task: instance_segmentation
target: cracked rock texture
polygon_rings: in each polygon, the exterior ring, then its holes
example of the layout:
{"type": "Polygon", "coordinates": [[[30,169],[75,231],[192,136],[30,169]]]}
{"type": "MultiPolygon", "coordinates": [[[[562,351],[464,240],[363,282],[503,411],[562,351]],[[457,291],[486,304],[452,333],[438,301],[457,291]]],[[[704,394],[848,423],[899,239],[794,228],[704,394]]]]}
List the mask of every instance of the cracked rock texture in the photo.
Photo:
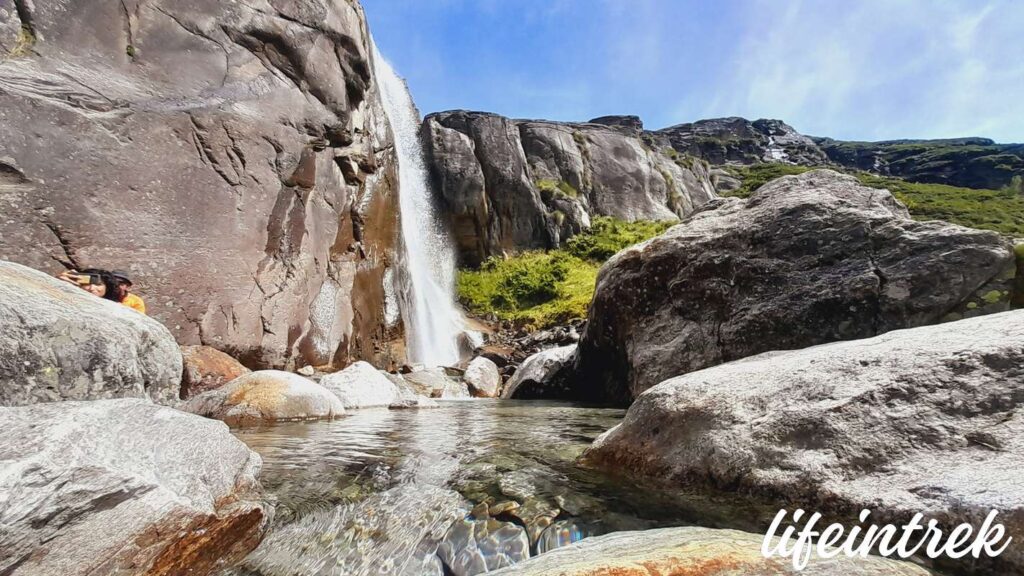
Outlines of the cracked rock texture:
{"type": "Polygon", "coordinates": [[[0,485],[0,573],[18,576],[65,576],[146,574],[151,576],[202,575],[213,573],[219,565],[239,560],[258,543],[268,523],[268,511],[262,501],[257,479],[261,464],[260,457],[229,433],[227,425],[137,399],[121,399],[41,404],[17,408],[0,408],[0,462],[4,462],[0,485]]]}
{"type": "Polygon", "coordinates": [[[1024,464],[1024,311],[1013,311],[932,326],[890,332],[874,338],[829,344],[796,351],[767,353],[667,380],[637,397],[622,423],[598,438],[582,459],[590,465],[631,471],[675,484],[710,484],[719,488],[754,492],[778,498],[788,506],[854,516],[864,507],[872,510],[871,522],[902,525],[919,512],[949,528],[964,522],[979,526],[991,509],[1014,542],[997,560],[964,558],[953,573],[1020,574],[1024,566],[1024,488],[1019,476],[1024,464]]]}
{"type": "Polygon", "coordinates": [[[397,184],[392,140],[372,73],[370,41],[362,8],[355,2],[316,0],[150,0],[100,1],[17,0],[0,7],[0,256],[55,274],[67,266],[129,270],[152,315],[171,329],[181,344],[208,344],[231,354],[250,367],[343,364],[366,358],[386,367],[393,361],[384,314],[384,280],[396,246],[397,184]]]}
{"type": "Polygon", "coordinates": [[[888,191],[862,187],[855,178],[824,169],[772,180],[747,200],[722,199],[658,237],[618,253],[601,268],[575,364],[576,397],[624,404],[662,380],[770,350],[796,349],[832,341],[866,338],[892,330],[937,323],[990,285],[1005,286],[1005,272],[1013,266],[1012,246],[997,234],[936,221],[915,222],[888,191]]]}
{"type": "Polygon", "coordinates": [[[487,257],[527,249],[552,248],[589,226],[592,216],[611,216],[625,220],[670,220],[683,217],[716,196],[705,162],[673,152],[666,139],[644,131],[637,117],[601,117],[589,123],[565,123],[511,119],[483,112],[449,111],[426,116],[421,133],[427,152],[427,161],[451,223],[461,263],[474,266],[487,257]]]}
{"type": "Polygon", "coordinates": [[[126,397],[147,398],[160,403],[172,403],[179,398],[179,385],[182,375],[182,355],[172,336],[162,324],[123,305],[96,297],[74,286],[22,265],[0,260],[0,406],[13,406],[68,400],[91,400],[126,397]]]}

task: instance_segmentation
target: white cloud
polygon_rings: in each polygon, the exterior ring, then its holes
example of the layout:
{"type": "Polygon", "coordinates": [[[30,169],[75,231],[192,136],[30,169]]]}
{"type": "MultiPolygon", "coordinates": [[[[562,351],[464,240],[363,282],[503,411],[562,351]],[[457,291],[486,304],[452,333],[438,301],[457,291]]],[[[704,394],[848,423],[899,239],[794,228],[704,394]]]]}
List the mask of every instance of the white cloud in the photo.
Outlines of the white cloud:
{"type": "Polygon", "coordinates": [[[991,135],[999,139],[1024,140],[1024,59],[1018,38],[1024,19],[1024,3],[936,2],[928,0],[865,0],[857,2],[788,2],[782,10],[777,2],[753,2],[744,12],[743,36],[703,114],[707,116],[736,115],[782,118],[808,133],[843,137],[883,138],[906,137],[946,137],[960,135],[991,135]]]}

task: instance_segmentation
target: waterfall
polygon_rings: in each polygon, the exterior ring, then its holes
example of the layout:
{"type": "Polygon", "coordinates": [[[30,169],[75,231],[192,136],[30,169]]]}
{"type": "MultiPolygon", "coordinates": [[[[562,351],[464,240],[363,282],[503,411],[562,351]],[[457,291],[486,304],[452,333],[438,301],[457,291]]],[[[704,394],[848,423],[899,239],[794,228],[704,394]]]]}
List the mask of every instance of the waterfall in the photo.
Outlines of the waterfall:
{"type": "Polygon", "coordinates": [[[434,366],[454,365],[459,359],[457,337],[463,329],[463,319],[455,304],[454,287],[455,258],[454,249],[434,202],[419,136],[420,117],[407,86],[373,44],[373,65],[385,111],[393,135],[398,164],[401,231],[401,272],[398,278],[402,312],[406,333],[407,354],[411,362],[434,366]]]}

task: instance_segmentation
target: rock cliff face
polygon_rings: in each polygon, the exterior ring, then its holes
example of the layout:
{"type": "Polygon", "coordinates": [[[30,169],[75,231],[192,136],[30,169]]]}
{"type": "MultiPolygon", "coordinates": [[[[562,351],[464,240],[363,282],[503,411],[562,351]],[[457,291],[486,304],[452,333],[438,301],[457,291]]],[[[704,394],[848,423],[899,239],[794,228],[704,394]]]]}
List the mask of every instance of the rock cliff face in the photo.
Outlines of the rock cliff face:
{"type": "Polygon", "coordinates": [[[354,2],[315,0],[258,0],[251,2],[205,0],[125,2],[22,0],[0,6],[0,212],[0,257],[54,273],[66,266],[120,268],[131,272],[150,312],[184,344],[208,344],[231,353],[253,367],[340,363],[363,357],[387,366],[383,283],[396,241],[397,196],[394,155],[372,72],[370,42],[362,9],[354,2]]]}
{"type": "Polygon", "coordinates": [[[782,162],[810,166],[836,166],[903,178],[913,182],[936,183],[972,188],[998,189],[1010,184],[1015,175],[1024,175],[1024,144],[998,144],[987,138],[966,138],[935,140],[903,140],[872,142],[855,142],[805,136],[780,120],[764,119],[752,121],[736,116],[682,124],[655,131],[656,135],[666,138],[677,152],[689,154],[706,160],[714,165],[782,162]]]}
{"type": "Polygon", "coordinates": [[[827,342],[869,337],[895,329],[932,324],[942,320],[1009,309],[1015,256],[1008,242],[995,233],[966,228],[938,221],[916,222],[887,191],[863,187],[854,177],[817,169],[798,176],[784,176],[762,187],[747,200],[724,199],[653,239],[620,252],[602,267],[578,349],[576,376],[579,397],[623,403],[665,379],[769,350],[796,349],[827,342]],[[993,301],[991,307],[977,304],[979,291],[993,301]]]}
{"type": "Polygon", "coordinates": [[[664,153],[669,144],[642,132],[637,117],[602,117],[591,123],[576,124],[510,119],[489,113],[456,111],[427,115],[422,131],[432,175],[451,221],[462,264],[476,265],[488,256],[525,249],[557,247],[562,241],[588,227],[592,216],[605,215],[627,220],[660,220],[681,218],[715,197],[705,163],[672,152],[664,153]]]}
{"type": "Polygon", "coordinates": [[[997,144],[986,138],[968,138],[937,140],[903,140],[879,142],[856,142],[840,141],[827,138],[814,138],[816,142],[831,162],[845,167],[904,178],[908,181],[947,184],[971,188],[998,189],[1010,184],[1014,176],[1024,176],[1024,144],[997,144]]]}
{"type": "Polygon", "coordinates": [[[828,158],[812,139],[799,133],[790,126],[779,120],[764,119],[752,121],[737,117],[710,119],[676,125],[656,132],[668,139],[674,149],[681,153],[688,153],[718,165],[730,163],[749,164],[764,162],[785,162],[807,165],[825,165],[828,158]]]}

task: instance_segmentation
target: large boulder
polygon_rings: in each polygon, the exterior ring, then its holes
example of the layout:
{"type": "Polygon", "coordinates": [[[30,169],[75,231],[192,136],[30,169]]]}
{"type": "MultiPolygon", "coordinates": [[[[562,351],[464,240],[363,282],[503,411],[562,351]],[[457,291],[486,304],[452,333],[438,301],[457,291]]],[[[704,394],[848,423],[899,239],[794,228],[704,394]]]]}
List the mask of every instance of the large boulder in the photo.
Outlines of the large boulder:
{"type": "Polygon", "coordinates": [[[572,392],[568,387],[573,360],[577,347],[576,343],[564,346],[547,349],[532,355],[523,362],[506,384],[501,394],[502,398],[523,399],[567,399],[572,392]]]}
{"type": "Polygon", "coordinates": [[[449,370],[443,367],[421,367],[401,376],[402,380],[417,394],[431,398],[441,398],[454,399],[471,397],[468,385],[460,379],[449,374],[449,370]]]}
{"type": "MultiPolygon", "coordinates": [[[[992,573],[1021,573],[1024,563],[1024,487],[1019,478],[1024,465],[1024,311],[1014,311],[934,326],[896,331],[865,340],[829,344],[792,352],[773,352],[669,379],[639,396],[621,424],[600,436],[582,458],[588,465],[631,471],[672,483],[703,484],[770,495],[789,506],[838,513],[871,509],[874,523],[903,524],[919,511],[949,527],[965,522],[977,526],[994,509],[1015,543],[992,563],[992,573]]],[[[989,565],[985,558],[968,562],[989,565]]]]}
{"type": "Polygon", "coordinates": [[[997,234],[935,221],[915,222],[888,191],[864,187],[853,177],[826,170],[779,178],[760,188],[749,200],[727,199],[672,228],[663,235],[620,252],[602,267],[579,347],[576,384],[579,398],[624,403],[664,379],[773,349],[796,349],[827,342],[869,337],[895,329],[937,323],[958,309],[970,314],[1008,309],[1007,275],[1012,278],[1013,256],[1009,243],[997,234]],[[996,303],[979,309],[974,301],[980,291],[996,303]]]}
{"type": "Polygon", "coordinates": [[[760,553],[763,536],[739,531],[696,527],[683,527],[627,532],[619,532],[587,539],[492,573],[496,576],[650,576],[654,575],[705,576],[775,576],[788,575],[823,576],[929,576],[928,571],[909,562],[902,562],[872,556],[852,559],[841,555],[831,560],[813,556],[801,572],[793,568],[791,558],[766,558],[760,553]]]}
{"type": "Polygon", "coordinates": [[[0,408],[0,462],[4,462],[0,485],[0,573],[16,576],[82,576],[99,574],[208,575],[219,565],[239,560],[258,543],[268,522],[268,510],[262,502],[257,479],[261,464],[259,456],[230,434],[226,425],[134,398],[85,402],[48,403],[16,408],[0,408]]]}
{"type": "Polygon", "coordinates": [[[475,266],[486,257],[529,248],[552,248],[590,226],[591,216],[612,216],[626,220],[667,220],[685,216],[715,196],[705,163],[670,151],[668,141],[640,131],[638,119],[599,118],[597,122],[576,124],[512,119],[482,112],[451,111],[426,116],[422,130],[429,166],[449,216],[462,263],[475,266]]]}
{"type": "Polygon", "coordinates": [[[466,368],[463,379],[468,386],[472,394],[477,397],[490,398],[498,396],[502,381],[497,365],[489,359],[483,356],[478,356],[472,360],[466,368]]]}
{"type": "Polygon", "coordinates": [[[183,368],[180,397],[185,400],[204,392],[218,388],[242,375],[249,373],[249,369],[227,354],[209,346],[182,346],[181,350],[183,359],[183,368]]]}
{"type": "Polygon", "coordinates": [[[385,314],[385,277],[397,243],[396,160],[377,85],[367,24],[359,3],[322,0],[234,2],[160,0],[144,2],[22,0],[0,6],[0,234],[0,257],[54,273],[68,266],[129,270],[152,315],[168,327],[181,344],[210,344],[255,367],[341,364],[363,357],[385,366],[390,360],[385,314]]]}
{"type": "Polygon", "coordinates": [[[341,400],[325,387],[300,375],[282,371],[262,370],[244,375],[221,387],[194,397],[182,406],[182,410],[223,421],[233,426],[239,426],[290,420],[330,419],[343,415],[346,409],[341,400]]]}
{"type": "Polygon", "coordinates": [[[386,407],[400,400],[403,396],[401,387],[368,363],[360,361],[353,364],[338,372],[330,374],[321,378],[320,384],[329,390],[339,398],[347,409],[352,409],[376,407],[386,407]]]}
{"type": "Polygon", "coordinates": [[[125,397],[149,398],[158,402],[170,402],[178,399],[183,357],[168,330],[158,322],[123,305],[94,296],[74,286],[22,265],[0,261],[0,405],[13,406],[64,400],[86,400],[125,397]]]}

